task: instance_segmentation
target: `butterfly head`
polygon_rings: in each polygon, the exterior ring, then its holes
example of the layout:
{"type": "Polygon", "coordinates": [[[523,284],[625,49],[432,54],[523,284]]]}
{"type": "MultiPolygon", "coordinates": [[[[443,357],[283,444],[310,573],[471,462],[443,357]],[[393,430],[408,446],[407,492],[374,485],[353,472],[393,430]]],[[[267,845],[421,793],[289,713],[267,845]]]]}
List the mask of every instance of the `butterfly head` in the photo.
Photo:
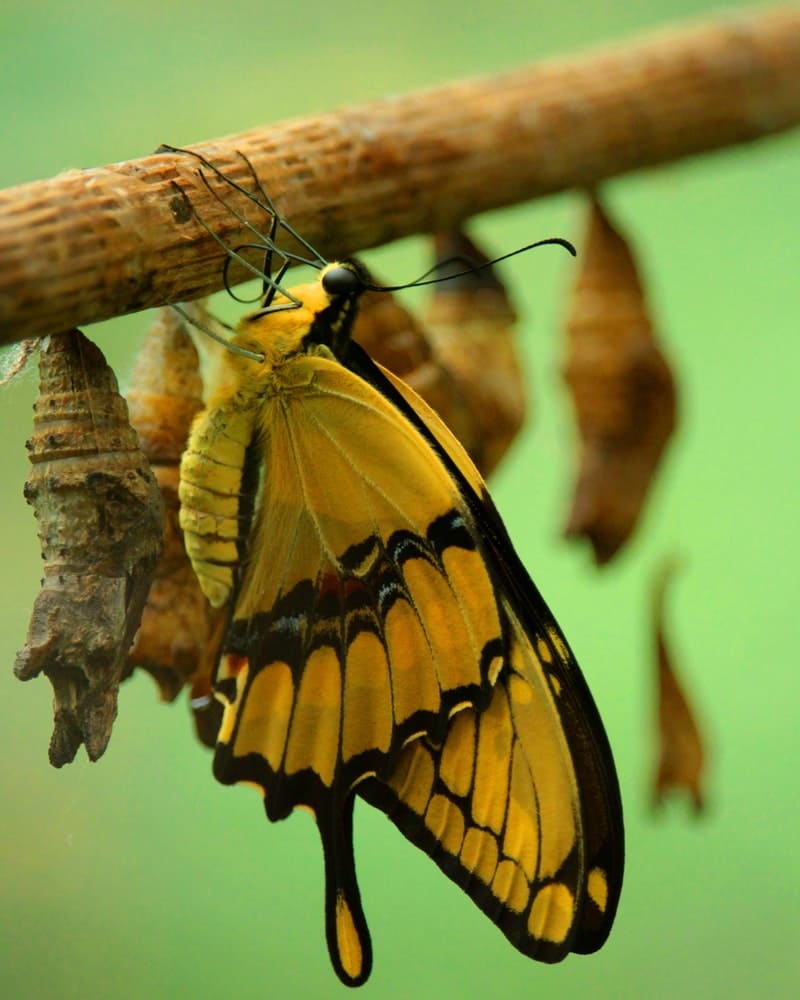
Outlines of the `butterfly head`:
{"type": "Polygon", "coordinates": [[[372,283],[370,275],[365,266],[356,260],[351,259],[340,262],[333,262],[326,265],[321,271],[319,280],[322,288],[332,302],[344,298],[358,298],[372,283]]]}
{"type": "Polygon", "coordinates": [[[319,304],[304,342],[307,346],[321,345],[329,348],[337,358],[342,359],[347,349],[356,315],[358,302],[361,296],[372,284],[370,275],[365,266],[356,260],[329,263],[321,270],[318,281],[318,290],[314,296],[319,304]]]}
{"type": "Polygon", "coordinates": [[[356,314],[359,297],[371,286],[370,272],[359,262],[354,260],[326,263],[312,281],[280,291],[272,297],[268,305],[244,317],[238,327],[233,344],[246,350],[251,358],[260,357],[261,363],[271,368],[280,359],[321,347],[329,349],[334,356],[341,359],[346,351],[356,314]]]}

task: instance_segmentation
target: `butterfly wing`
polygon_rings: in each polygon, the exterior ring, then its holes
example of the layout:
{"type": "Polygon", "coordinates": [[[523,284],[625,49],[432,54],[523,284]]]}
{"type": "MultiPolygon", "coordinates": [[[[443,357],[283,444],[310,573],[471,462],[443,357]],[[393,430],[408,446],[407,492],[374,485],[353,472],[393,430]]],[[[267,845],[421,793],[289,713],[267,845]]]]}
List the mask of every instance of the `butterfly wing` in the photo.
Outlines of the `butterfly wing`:
{"type": "Polygon", "coordinates": [[[427,852],[453,881],[460,886],[522,952],[543,961],[558,961],[571,951],[589,953],[603,945],[613,922],[621,889],[624,848],[621,801],[610,748],[593,699],[558,625],[521,564],[479,476],[448,429],[407,386],[360,354],[358,368],[430,436],[472,511],[483,541],[483,552],[501,602],[505,647],[504,664],[486,711],[467,710],[453,719],[443,742],[426,737],[407,746],[389,780],[374,778],[360,784],[358,794],[388,814],[408,839],[427,852]]]}
{"type": "MultiPolygon", "coordinates": [[[[232,617],[217,672],[216,689],[224,708],[213,770],[220,781],[252,783],[262,791],[269,819],[279,820],[301,805],[315,813],[326,858],[326,917],[329,947],[338,975],[349,984],[363,982],[369,971],[369,941],[356,883],[352,847],[352,790],[367,776],[389,777],[405,746],[425,734],[435,741],[444,739],[450,718],[468,707],[485,708],[501,665],[504,642],[501,614],[472,513],[447,470],[433,458],[427,438],[383,395],[338,363],[325,357],[304,354],[285,366],[282,385],[264,397],[255,423],[257,447],[248,448],[248,460],[264,469],[261,493],[241,564],[232,617]]],[[[205,419],[220,423],[219,410],[205,419]]]]}

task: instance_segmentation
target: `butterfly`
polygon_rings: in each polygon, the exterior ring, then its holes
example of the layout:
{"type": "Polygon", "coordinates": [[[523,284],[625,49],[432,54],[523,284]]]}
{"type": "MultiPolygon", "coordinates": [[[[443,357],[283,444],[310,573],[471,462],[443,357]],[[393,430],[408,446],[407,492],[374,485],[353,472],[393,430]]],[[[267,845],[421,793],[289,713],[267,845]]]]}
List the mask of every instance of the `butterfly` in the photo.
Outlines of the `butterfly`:
{"type": "Polygon", "coordinates": [[[403,382],[371,359],[351,336],[360,295],[377,287],[359,261],[328,262],[301,240],[318,275],[290,289],[280,284],[293,256],[277,248],[281,229],[300,239],[263,193],[253,196],[204,159],[203,165],[263,207],[271,224],[254,245],[266,251],[262,305],[241,320],[222,359],[217,388],[194,424],[181,465],[181,522],[188,554],[210,603],[229,606],[229,617],[216,671],[215,694],[223,710],[212,769],[220,782],[247,784],[260,791],[269,820],[282,820],[299,806],[313,813],[324,853],[326,937],[334,970],[346,985],[361,985],[371,972],[371,943],[357,883],[352,838],[353,805],[356,794],[383,812],[477,904],[519,950],[546,963],[600,948],[612,928],[624,868],[622,809],[613,759],[598,711],[561,631],[516,553],[483,481],[465,451],[435,412],[403,382]],[[275,256],[282,260],[275,277],[269,277],[275,256]]]}

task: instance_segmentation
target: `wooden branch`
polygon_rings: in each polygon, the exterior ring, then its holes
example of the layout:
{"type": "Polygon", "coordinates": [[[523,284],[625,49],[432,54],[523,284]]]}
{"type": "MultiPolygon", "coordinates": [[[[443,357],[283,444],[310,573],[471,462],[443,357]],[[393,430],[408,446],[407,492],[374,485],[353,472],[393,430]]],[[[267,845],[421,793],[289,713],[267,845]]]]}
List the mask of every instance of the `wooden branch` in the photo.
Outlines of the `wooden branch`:
{"type": "MultiPolygon", "coordinates": [[[[740,13],[572,58],[552,61],[499,76],[471,80],[306,119],[285,122],[194,147],[244,185],[250,180],[237,151],[245,152],[283,215],[325,255],[340,256],[410,234],[450,227],[472,214],[565,189],[589,186],[612,176],[777,132],[800,124],[800,8],[790,6],[740,13]]],[[[190,157],[162,154],[100,168],[70,172],[0,192],[0,343],[56,331],[171,301],[187,300],[221,288],[221,252],[173,189],[177,180],[202,218],[230,243],[244,242],[248,236],[197,179],[197,163],[190,157]]],[[[265,217],[248,211],[250,221],[263,229],[265,217]]]]}

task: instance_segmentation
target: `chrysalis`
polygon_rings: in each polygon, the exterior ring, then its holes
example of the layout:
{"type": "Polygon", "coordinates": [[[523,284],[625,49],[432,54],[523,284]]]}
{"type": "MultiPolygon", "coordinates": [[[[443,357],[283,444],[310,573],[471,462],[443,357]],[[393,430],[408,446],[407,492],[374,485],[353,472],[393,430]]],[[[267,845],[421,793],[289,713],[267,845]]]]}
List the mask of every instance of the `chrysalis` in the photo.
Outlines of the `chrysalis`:
{"type": "Polygon", "coordinates": [[[83,741],[90,759],[95,760],[105,751],[116,715],[118,686],[125,669],[126,655],[139,621],[161,545],[162,504],[158,488],[129,421],[125,400],[118,394],[116,378],[97,347],[78,330],[45,338],[40,349],[40,393],[34,408],[34,431],[27,445],[33,466],[24,491],[37,519],[44,563],[43,585],[34,605],[25,647],[16,655],[15,674],[26,681],[44,671],[54,687],[54,730],[50,746],[50,763],[58,767],[71,761],[83,741]]]}
{"type": "Polygon", "coordinates": [[[653,786],[653,801],[656,806],[661,804],[666,796],[675,793],[684,793],[690,797],[697,812],[704,808],[704,793],[703,788],[706,757],[701,733],[685,689],[677,674],[667,637],[665,606],[666,591],[675,571],[676,563],[671,560],[663,566],[656,579],[653,591],[653,633],[656,670],[657,731],[658,741],[657,763],[653,786]]]}
{"type": "MultiPolygon", "coordinates": [[[[211,696],[211,679],[219,638],[217,632],[223,613],[210,607],[202,592],[185,551],[182,531],[178,522],[179,501],[178,496],[179,466],[193,420],[203,407],[198,355],[184,318],[172,308],[160,309],[139,353],[127,396],[132,425],[138,432],[144,453],[150,462],[164,502],[164,546],[144,608],[141,624],[128,658],[130,666],[145,669],[156,679],[162,699],[172,702],[186,683],[190,685],[197,729],[202,741],[213,746],[219,722],[218,706],[211,696]]],[[[189,313],[205,323],[211,322],[200,305],[194,304],[189,313]]]]}
{"type": "Polygon", "coordinates": [[[568,537],[585,536],[591,543],[597,563],[607,563],[628,540],[639,518],[649,488],[675,424],[675,387],[671,371],[657,342],[631,249],[611,222],[598,201],[594,199],[585,244],[567,323],[567,355],[563,373],[572,395],[580,439],[580,467],[566,533],[568,537]]]}

